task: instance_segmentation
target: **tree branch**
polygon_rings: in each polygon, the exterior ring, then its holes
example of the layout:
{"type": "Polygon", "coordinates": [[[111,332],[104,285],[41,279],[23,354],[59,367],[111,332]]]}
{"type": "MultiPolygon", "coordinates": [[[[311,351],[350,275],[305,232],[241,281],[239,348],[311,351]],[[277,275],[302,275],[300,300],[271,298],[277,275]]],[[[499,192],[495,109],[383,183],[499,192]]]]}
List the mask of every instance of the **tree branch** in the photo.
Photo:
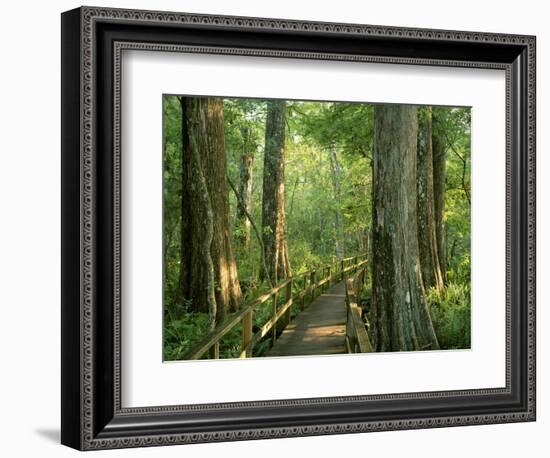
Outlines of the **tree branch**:
{"type": "Polygon", "coordinates": [[[446,140],[447,147],[459,158],[463,165],[462,172],[461,183],[462,181],[462,189],[470,205],[471,203],[470,193],[465,181],[467,162],[465,158],[454,148],[454,143],[450,139],[445,129],[443,127],[441,130],[446,140]]]}
{"type": "MultiPolygon", "coordinates": [[[[230,186],[236,197],[237,203],[240,208],[250,222],[253,229],[258,240],[261,250],[261,256],[263,267],[265,272],[267,272],[267,266],[265,258],[265,250],[263,242],[260,234],[250,214],[241,200],[234,185],[231,180],[229,176],[227,176],[227,181],[230,186]]],[[[269,283],[270,288],[273,288],[273,285],[268,275],[266,277],[269,283]]]]}

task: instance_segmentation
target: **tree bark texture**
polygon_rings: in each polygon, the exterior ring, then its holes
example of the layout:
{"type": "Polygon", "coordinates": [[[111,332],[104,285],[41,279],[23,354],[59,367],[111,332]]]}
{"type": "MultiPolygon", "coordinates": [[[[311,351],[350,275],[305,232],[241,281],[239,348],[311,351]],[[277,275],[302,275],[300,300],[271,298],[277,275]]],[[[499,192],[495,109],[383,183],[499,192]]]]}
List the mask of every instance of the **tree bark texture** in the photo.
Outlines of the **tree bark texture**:
{"type": "Polygon", "coordinates": [[[418,123],[417,172],[416,192],[417,198],[417,219],[420,260],[423,282],[425,289],[435,287],[439,292],[443,287],[443,281],[438,254],[434,199],[434,181],[432,135],[432,107],[426,107],[419,110],[418,123]]]}
{"type": "Polygon", "coordinates": [[[233,250],[227,180],[227,169],[224,132],[223,105],[221,99],[205,97],[181,97],[182,115],[182,260],[180,272],[180,282],[184,297],[191,301],[191,308],[196,311],[209,312],[212,322],[220,322],[228,312],[236,310],[241,303],[241,292],[233,250]]]}
{"type": "Polygon", "coordinates": [[[416,174],[418,120],[416,107],[400,105],[376,105],[374,112],[373,195],[372,209],[373,219],[372,235],[373,239],[372,281],[373,301],[371,316],[373,343],[377,351],[406,351],[439,348],[425,298],[420,267],[417,231],[416,174]]]}
{"type": "Polygon", "coordinates": [[[434,204],[435,222],[438,258],[443,282],[445,282],[446,274],[446,242],[445,219],[445,192],[446,170],[446,147],[444,137],[441,131],[441,127],[437,117],[437,109],[434,109],[432,114],[433,126],[432,135],[433,157],[433,176],[434,204]]]}
{"type": "Polygon", "coordinates": [[[265,135],[262,210],[262,236],[264,245],[268,272],[260,265],[260,278],[269,277],[274,285],[282,279],[289,277],[291,273],[286,236],[285,203],[284,160],[286,102],[282,100],[273,100],[268,102],[265,135]]]}
{"type": "Polygon", "coordinates": [[[248,129],[243,128],[242,132],[243,136],[243,148],[239,165],[240,172],[238,194],[240,201],[244,204],[244,208],[237,206],[237,222],[240,228],[244,230],[243,234],[239,237],[239,241],[246,247],[249,245],[250,239],[251,225],[250,221],[247,217],[246,212],[251,215],[252,211],[253,170],[254,152],[251,148],[250,133],[248,129]]]}
{"type": "Polygon", "coordinates": [[[335,249],[337,258],[340,259],[345,257],[345,247],[344,224],[344,220],[342,210],[341,185],[341,168],[338,159],[335,145],[331,145],[329,149],[331,166],[331,174],[333,186],[333,190],[336,203],[335,215],[336,245],[335,249]]]}

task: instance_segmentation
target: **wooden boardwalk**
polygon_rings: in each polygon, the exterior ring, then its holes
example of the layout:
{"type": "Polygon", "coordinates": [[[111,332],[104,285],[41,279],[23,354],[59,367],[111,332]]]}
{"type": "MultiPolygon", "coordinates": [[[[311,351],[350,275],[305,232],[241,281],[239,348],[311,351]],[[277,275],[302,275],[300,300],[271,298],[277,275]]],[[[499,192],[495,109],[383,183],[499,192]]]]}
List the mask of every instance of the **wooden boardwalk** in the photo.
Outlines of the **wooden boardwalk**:
{"type": "Polygon", "coordinates": [[[345,282],[342,281],[329,288],[304,310],[297,315],[285,329],[265,356],[288,356],[311,355],[341,354],[346,353],[345,339],[346,327],[345,282]]]}
{"type": "Polygon", "coordinates": [[[366,273],[367,259],[365,254],[359,254],[354,256],[337,260],[331,264],[320,267],[283,280],[268,291],[230,315],[220,323],[182,357],[183,360],[214,359],[220,359],[220,341],[225,335],[238,326],[242,339],[239,358],[253,358],[255,346],[267,336],[273,337],[275,329],[286,326],[265,356],[284,356],[342,354],[348,352],[367,352],[371,351],[368,335],[357,302],[357,298],[366,273]],[[292,303],[298,301],[302,306],[304,298],[310,298],[313,292],[318,293],[330,283],[346,277],[347,282],[340,281],[324,292],[288,323],[292,303]],[[270,302],[274,305],[284,296],[284,303],[272,307],[272,316],[259,327],[254,327],[254,312],[270,305],[263,305],[270,302]],[[346,301],[346,287],[348,292],[346,301]]]}

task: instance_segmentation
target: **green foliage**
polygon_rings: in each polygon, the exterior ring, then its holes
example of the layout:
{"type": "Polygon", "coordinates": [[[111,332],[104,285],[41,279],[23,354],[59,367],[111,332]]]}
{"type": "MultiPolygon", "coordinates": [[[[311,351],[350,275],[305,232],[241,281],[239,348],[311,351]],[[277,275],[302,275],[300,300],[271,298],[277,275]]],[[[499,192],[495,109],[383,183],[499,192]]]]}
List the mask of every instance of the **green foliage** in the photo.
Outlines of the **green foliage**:
{"type": "Polygon", "coordinates": [[[181,307],[176,318],[166,317],[164,329],[164,360],[178,360],[182,359],[183,355],[207,333],[209,318],[207,313],[190,313],[187,307],[181,307]]]}
{"type": "Polygon", "coordinates": [[[228,159],[228,173],[234,183],[238,183],[239,175],[239,165],[240,155],[244,153],[253,154],[256,159],[261,159],[261,153],[263,155],[265,114],[266,105],[265,101],[252,99],[224,99],[224,118],[226,127],[225,132],[225,140],[228,159]]]}
{"type": "Polygon", "coordinates": [[[432,288],[428,293],[427,300],[430,308],[430,312],[438,340],[442,349],[466,349],[470,348],[471,329],[471,318],[470,302],[471,290],[469,282],[465,283],[449,283],[441,294],[432,288]]]}
{"type": "MultiPolygon", "coordinates": [[[[336,259],[338,238],[337,215],[342,214],[344,256],[366,251],[371,224],[373,104],[288,101],[286,118],[285,175],[286,230],[292,273],[297,274],[332,263],[336,259]],[[336,157],[339,168],[337,177],[332,152],[336,157]]],[[[445,196],[446,256],[447,266],[445,291],[440,295],[433,291],[428,294],[434,324],[442,348],[470,348],[470,200],[470,108],[433,107],[434,130],[444,138],[447,150],[445,196]]],[[[163,156],[164,278],[163,287],[165,313],[164,355],[166,360],[177,360],[204,336],[208,328],[208,314],[191,312],[188,304],[178,303],[181,244],[181,183],[182,173],[181,106],[177,96],[164,96],[163,101],[163,156]]],[[[241,155],[248,154],[253,156],[253,181],[251,217],[261,232],[261,215],[266,109],[266,100],[225,98],[224,103],[225,136],[228,175],[235,187],[239,184],[241,155]]],[[[269,284],[258,281],[262,248],[252,230],[249,244],[241,243],[245,229],[243,222],[237,220],[237,199],[231,190],[229,196],[235,254],[239,279],[244,296],[244,303],[248,303],[269,289],[269,284]]],[[[242,336],[238,325],[221,340],[220,357],[235,357],[239,355],[242,336]]],[[[268,301],[254,311],[255,332],[272,316],[272,302],[268,301]]],[[[269,335],[255,349],[255,355],[262,355],[269,347],[269,335]]],[[[369,308],[371,301],[371,288],[369,282],[363,292],[363,302],[369,308]]],[[[298,313],[297,305],[293,305],[292,314],[298,313]]]]}
{"type": "Polygon", "coordinates": [[[437,107],[433,109],[434,121],[433,129],[445,140],[447,156],[446,160],[445,210],[448,281],[453,282],[470,282],[469,271],[471,223],[470,197],[471,193],[471,135],[470,131],[471,119],[470,109],[464,108],[447,108],[437,107]],[[468,265],[467,269],[463,268],[466,261],[468,265]]]}
{"type": "Polygon", "coordinates": [[[163,101],[163,141],[164,147],[163,178],[164,260],[165,258],[163,291],[165,308],[174,313],[177,304],[173,301],[178,284],[180,258],[179,253],[181,245],[181,195],[182,191],[181,182],[182,167],[181,152],[182,147],[181,132],[181,106],[177,96],[164,96],[163,101]]]}
{"type": "Polygon", "coordinates": [[[459,349],[470,348],[471,317],[470,256],[471,222],[471,207],[470,203],[471,189],[471,135],[470,131],[471,119],[470,108],[453,108],[433,107],[434,122],[432,129],[444,139],[446,151],[445,214],[446,246],[446,288],[440,293],[434,290],[429,290],[427,299],[430,306],[430,311],[441,349],[459,349]]]}
{"type": "MultiPolygon", "coordinates": [[[[164,361],[175,361],[183,359],[183,356],[199,342],[209,332],[208,325],[209,321],[207,313],[189,312],[188,310],[180,311],[177,319],[170,319],[166,320],[164,332],[164,361]]],[[[234,358],[239,356],[242,340],[241,325],[238,325],[225,335],[220,342],[220,358],[234,358]]],[[[209,355],[205,354],[202,359],[208,359],[209,355]]]]}
{"type": "Polygon", "coordinates": [[[288,237],[292,242],[289,246],[292,262],[299,262],[299,269],[331,262],[336,255],[335,249],[337,236],[336,213],[341,211],[344,222],[344,253],[356,253],[364,249],[363,244],[370,225],[371,188],[370,155],[372,144],[372,105],[343,103],[292,102],[289,106],[286,166],[287,223],[288,237]],[[330,155],[331,147],[336,151],[340,175],[338,179],[341,195],[335,196],[334,170],[330,155]]]}

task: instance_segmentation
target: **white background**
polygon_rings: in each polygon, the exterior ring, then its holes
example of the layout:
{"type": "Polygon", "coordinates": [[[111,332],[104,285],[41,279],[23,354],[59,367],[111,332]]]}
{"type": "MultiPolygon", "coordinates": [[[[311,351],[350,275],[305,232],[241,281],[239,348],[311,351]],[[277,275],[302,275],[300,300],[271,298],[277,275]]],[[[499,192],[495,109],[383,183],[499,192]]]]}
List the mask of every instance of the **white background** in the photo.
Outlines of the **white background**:
{"type": "MultiPolygon", "coordinates": [[[[0,398],[0,450],[4,456],[69,456],[77,453],[57,444],[59,439],[60,229],[60,162],[59,151],[60,125],[60,12],[80,5],[72,1],[44,2],[28,1],[3,5],[0,43],[2,59],[0,110],[2,130],[0,134],[0,213],[2,220],[0,228],[0,344],[2,363],[0,398]]],[[[538,35],[538,198],[539,204],[538,227],[538,330],[550,327],[548,308],[550,264],[548,234],[550,230],[550,219],[544,205],[550,190],[548,150],[550,146],[547,126],[550,122],[548,82],[550,78],[549,57],[550,32],[547,27],[548,12],[543,11],[544,3],[536,0],[483,2],[467,0],[446,3],[434,1],[391,1],[371,3],[342,0],[337,2],[281,0],[271,2],[210,0],[168,1],[122,0],[111,2],[97,0],[98,5],[138,8],[349,22],[530,34],[538,35]]],[[[546,456],[548,445],[547,435],[550,425],[550,397],[544,387],[549,387],[550,334],[539,332],[538,341],[538,422],[532,423],[291,439],[103,452],[110,456],[225,456],[298,456],[304,454],[328,457],[352,451],[372,455],[421,457],[459,457],[489,454],[502,457],[527,456],[546,456]]]]}
{"type": "Polygon", "coordinates": [[[319,62],[301,60],[131,51],[125,51],[122,60],[122,252],[122,406],[130,407],[296,398],[503,387],[505,383],[505,76],[503,70],[457,69],[350,62],[319,62]],[[372,102],[459,105],[472,107],[472,267],[472,348],[465,351],[441,351],[283,358],[260,358],[211,361],[162,363],[162,230],[162,120],[160,114],[162,93],[225,94],[233,96],[368,101],[372,102]],[[225,379],[223,389],[218,389],[219,376],[225,379]],[[360,379],[363,383],[341,383],[360,379]]]}

